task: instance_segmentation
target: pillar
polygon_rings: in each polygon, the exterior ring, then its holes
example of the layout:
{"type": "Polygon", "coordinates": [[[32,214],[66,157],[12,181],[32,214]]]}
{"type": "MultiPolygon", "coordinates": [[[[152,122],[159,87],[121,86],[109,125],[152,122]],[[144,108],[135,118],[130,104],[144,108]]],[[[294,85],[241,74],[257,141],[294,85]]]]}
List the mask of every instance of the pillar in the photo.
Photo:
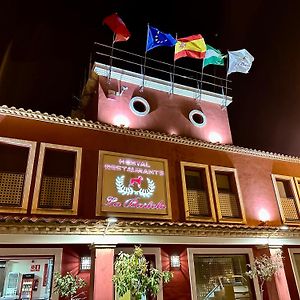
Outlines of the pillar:
{"type": "MultiPolygon", "coordinates": [[[[263,299],[278,300],[291,300],[284,268],[282,268],[272,279],[272,280],[265,282],[263,289],[264,289],[264,295],[263,299]]],[[[255,256],[257,257],[266,254],[264,255],[270,256],[274,255],[277,251],[281,250],[281,246],[272,247],[274,246],[271,246],[267,247],[263,247],[256,250],[255,256]]]]}
{"type": "Polygon", "coordinates": [[[113,274],[114,256],[114,246],[110,245],[109,246],[105,245],[93,245],[91,247],[92,268],[91,273],[90,300],[114,300],[113,284],[112,279],[113,274]]]}
{"type": "MultiPolygon", "coordinates": [[[[284,268],[282,268],[277,274],[275,277],[275,282],[276,288],[278,292],[279,299],[291,300],[286,276],[284,268]]],[[[275,251],[280,251],[282,250],[281,247],[273,247],[271,248],[270,249],[270,254],[273,255],[277,252],[275,251]]],[[[282,265],[284,265],[282,260],[281,258],[282,265]]]]}

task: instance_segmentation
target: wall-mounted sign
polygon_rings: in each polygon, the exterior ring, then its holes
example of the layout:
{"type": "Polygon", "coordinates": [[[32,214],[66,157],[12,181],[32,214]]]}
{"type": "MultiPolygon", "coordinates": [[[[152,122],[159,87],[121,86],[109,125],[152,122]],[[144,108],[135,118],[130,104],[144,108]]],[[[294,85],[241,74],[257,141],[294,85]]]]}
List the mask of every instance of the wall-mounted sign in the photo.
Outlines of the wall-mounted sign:
{"type": "Polygon", "coordinates": [[[108,213],[116,213],[126,217],[141,215],[140,217],[153,217],[158,216],[161,218],[171,218],[171,212],[169,198],[169,185],[167,160],[162,159],[131,155],[102,151],[100,151],[99,160],[98,192],[97,207],[97,214],[108,213]]]}
{"type": "Polygon", "coordinates": [[[38,264],[32,264],[30,270],[32,272],[36,272],[34,271],[39,272],[40,270],[40,265],[38,264]]]}

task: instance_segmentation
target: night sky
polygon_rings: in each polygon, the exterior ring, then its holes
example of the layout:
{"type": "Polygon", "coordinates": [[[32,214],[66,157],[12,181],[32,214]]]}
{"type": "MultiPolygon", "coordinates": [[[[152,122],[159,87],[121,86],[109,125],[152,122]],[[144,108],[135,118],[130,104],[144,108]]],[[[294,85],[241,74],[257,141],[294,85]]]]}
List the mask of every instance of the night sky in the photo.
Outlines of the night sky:
{"type": "MultiPolygon", "coordinates": [[[[117,48],[143,55],[145,47],[147,23],[173,35],[177,32],[179,37],[201,33],[209,45],[219,49],[223,52],[245,48],[254,56],[255,60],[249,74],[234,73],[230,75],[233,89],[233,102],[228,109],[234,144],[250,148],[300,156],[300,114],[300,32],[300,1],[290,0],[285,4],[281,1],[265,1],[261,0],[245,1],[232,0],[186,1],[94,1],[90,0],[72,1],[32,1],[0,0],[0,104],[51,113],[70,115],[71,110],[76,104],[86,78],[90,56],[94,41],[111,45],[112,33],[108,27],[102,25],[103,18],[116,11],[126,24],[132,35],[128,42],[118,43],[117,48]]],[[[173,49],[157,49],[148,54],[153,58],[172,63],[173,49]]],[[[181,66],[196,65],[198,60],[188,61],[179,62],[181,66]]]]}

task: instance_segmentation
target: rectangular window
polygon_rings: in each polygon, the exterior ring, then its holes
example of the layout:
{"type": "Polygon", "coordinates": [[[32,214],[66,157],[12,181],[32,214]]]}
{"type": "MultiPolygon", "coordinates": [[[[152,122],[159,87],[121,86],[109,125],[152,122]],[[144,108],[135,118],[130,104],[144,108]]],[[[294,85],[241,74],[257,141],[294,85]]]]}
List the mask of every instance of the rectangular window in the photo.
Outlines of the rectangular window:
{"type": "Polygon", "coordinates": [[[34,193],[32,213],[51,214],[63,214],[76,215],[77,213],[79,191],[79,187],[81,163],[81,148],[66,146],[41,143],[37,174],[36,184],[34,193]]]}
{"type": "Polygon", "coordinates": [[[26,213],[27,209],[30,187],[32,176],[32,171],[36,146],[35,142],[0,137],[0,212],[7,212],[26,213]]]}
{"type": "Polygon", "coordinates": [[[275,191],[275,193],[283,223],[288,224],[293,224],[298,223],[300,218],[299,209],[299,200],[296,187],[299,189],[298,183],[298,179],[293,180],[293,177],[280,175],[272,175],[272,179],[275,191]]]}
{"type": "Polygon", "coordinates": [[[213,186],[216,200],[218,218],[220,222],[241,223],[245,223],[245,215],[243,207],[242,199],[238,179],[237,173],[236,169],[224,167],[212,166],[211,165],[213,186]]]}
{"type": "Polygon", "coordinates": [[[192,299],[202,300],[209,299],[242,299],[255,300],[259,290],[257,280],[254,280],[254,284],[245,274],[247,270],[247,264],[251,261],[253,261],[253,255],[251,249],[222,249],[206,248],[208,249],[192,248],[188,250],[189,269],[191,278],[192,299]]]}
{"type": "Polygon", "coordinates": [[[208,221],[212,222],[216,222],[215,210],[213,200],[208,166],[204,165],[186,162],[181,162],[181,168],[182,182],[184,194],[184,199],[186,218],[188,220],[208,221]]]}

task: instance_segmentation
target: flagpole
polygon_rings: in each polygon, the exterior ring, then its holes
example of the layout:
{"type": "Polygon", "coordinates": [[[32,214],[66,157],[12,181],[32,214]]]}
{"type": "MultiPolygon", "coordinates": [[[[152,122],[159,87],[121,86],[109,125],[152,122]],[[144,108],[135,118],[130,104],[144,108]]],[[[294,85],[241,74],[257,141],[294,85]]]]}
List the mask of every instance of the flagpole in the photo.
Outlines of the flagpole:
{"type": "Polygon", "coordinates": [[[227,66],[225,84],[225,94],[224,105],[223,109],[225,109],[227,105],[227,97],[228,81],[228,76],[229,60],[229,55],[227,58],[227,66]]]}
{"type": "MultiPolygon", "coordinates": [[[[175,57],[175,53],[174,54],[173,69],[172,74],[173,72],[172,81],[172,85],[171,92],[173,95],[174,91],[175,75],[175,64],[176,62],[175,57]]],[[[178,36],[177,32],[175,38],[176,40],[177,41],[178,36]]],[[[176,43],[175,46],[176,48],[176,43]]],[[[175,47],[174,50],[175,51],[175,47]]]]}
{"type": "Polygon", "coordinates": [[[200,99],[198,103],[201,102],[202,94],[202,88],[203,74],[204,65],[204,61],[205,57],[202,61],[201,77],[200,80],[200,92],[199,99],[200,99]]]}
{"type": "Polygon", "coordinates": [[[114,32],[113,37],[111,49],[110,59],[109,64],[110,64],[109,68],[108,81],[109,83],[111,79],[112,66],[113,58],[113,54],[114,48],[115,38],[116,34],[114,32]]]}
{"type": "Polygon", "coordinates": [[[142,92],[145,84],[145,74],[146,68],[147,52],[148,39],[149,27],[149,22],[147,25],[147,35],[146,44],[144,58],[143,71],[142,86],[140,89],[142,92]]]}

